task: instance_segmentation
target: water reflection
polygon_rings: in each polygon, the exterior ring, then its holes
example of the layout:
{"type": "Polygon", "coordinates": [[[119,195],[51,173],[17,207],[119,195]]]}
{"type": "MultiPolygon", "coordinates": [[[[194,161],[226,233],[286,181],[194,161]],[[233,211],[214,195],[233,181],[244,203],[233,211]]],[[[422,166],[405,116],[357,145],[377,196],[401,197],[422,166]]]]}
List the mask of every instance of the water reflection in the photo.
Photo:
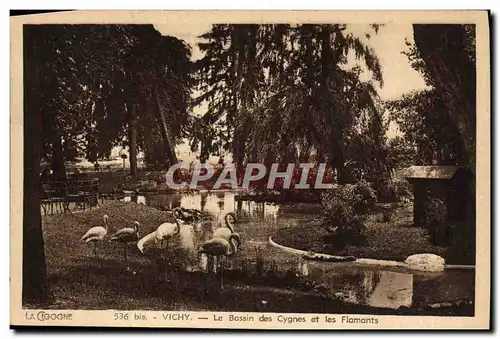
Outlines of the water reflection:
{"type": "MultiPolygon", "coordinates": [[[[212,215],[212,220],[182,225],[175,252],[182,268],[191,271],[207,271],[207,258],[198,254],[197,249],[205,241],[211,238],[215,229],[224,226],[224,216],[230,212],[235,212],[239,221],[235,226],[243,241],[242,247],[235,256],[226,259],[225,266],[229,274],[234,273],[234,279],[240,279],[249,285],[258,281],[267,285],[285,286],[295,288],[310,287],[333,298],[339,298],[347,302],[385,308],[411,307],[413,302],[422,303],[443,302],[443,297],[449,300],[468,299],[473,301],[474,291],[474,273],[468,272],[442,274],[438,277],[423,274],[415,275],[409,273],[395,272],[373,268],[360,268],[347,263],[343,264],[320,263],[303,260],[297,257],[288,255],[268,245],[267,239],[279,228],[296,226],[309,220],[289,206],[284,209],[277,205],[244,201],[235,201],[235,192],[201,192],[193,194],[152,195],[145,198],[138,196],[136,201],[157,207],[165,207],[172,209],[176,207],[195,208],[212,215]]],[[[311,212],[310,217],[317,216],[311,212]]]]}
{"type": "Polygon", "coordinates": [[[368,301],[368,304],[375,307],[396,308],[403,306],[408,307],[412,305],[413,285],[413,275],[409,274],[400,273],[383,271],[376,274],[379,276],[378,282],[375,287],[368,301]]]}
{"type": "Polygon", "coordinates": [[[372,306],[376,307],[397,309],[403,306],[408,307],[412,306],[413,288],[413,274],[385,271],[348,269],[338,270],[333,270],[331,266],[318,263],[300,262],[299,261],[296,274],[313,279],[315,283],[323,287],[326,292],[347,302],[372,306]],[[331,269],[325,271],[325,267],[331,269]]]}
{"type": "Polygon", "coordinates": [[[216,192],[212,193],[206,192],[199,192],[201,193],[183,194],[159,195],[151,195],[146,198],[146,203],[157,208],[164,207],[171,209],[178,207],[199,209],[214,216],[216,222],[223,223],[223,218],[228,212],[235,212],[239,219],[248,220],[257,219],[272,222],[276,220],[278,216],[279,206],[268,203],[257,203],[249,201],[235,201],[236,193],[230,192],[216,192]]]}
{"type": "Polygon", "coordinates": [[[146,197],[144,196],[138,195],[132,194],[134,195],[129,195],[124,197],[122,200],[124,202],[132,202],[143,205],[146,205],[146,197]]]}

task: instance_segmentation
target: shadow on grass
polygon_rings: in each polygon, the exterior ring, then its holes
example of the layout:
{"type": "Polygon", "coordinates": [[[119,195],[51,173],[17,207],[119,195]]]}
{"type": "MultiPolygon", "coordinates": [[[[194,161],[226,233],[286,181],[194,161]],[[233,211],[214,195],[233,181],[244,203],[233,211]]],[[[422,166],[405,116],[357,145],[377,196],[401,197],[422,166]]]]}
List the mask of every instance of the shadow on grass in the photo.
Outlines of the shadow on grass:
{"type": "Polygon", "coordinates": [[[129,271],[121,260],[106,260],[102,267],[82,265],[72,267],[63,274],[56,274],[49,277],[54,296],[50,305],[25,305],[25,307],[37,307],[61,309],[112,309],[129,310],[136,309],[151,310],[202,311],[277,312],[348,314],[356,313],[363,314],[438,315],[473,315],[473,305],[467,304],[449,305],[433,309],[415,308],[386,309],[348,303],[316,290],[314,284],[305,277],[301,277],[289,270],[280,274],[267,269],[260,277],[248,270],[228,270],[224,272],[224,290],[220,292],[215,288],[214,279],[210,285],[204,272],[185,272],[172,265],[170,281],[163,281],[164,272],[162,266],[154,263],[145,264],[131,263],[129,271]]]}

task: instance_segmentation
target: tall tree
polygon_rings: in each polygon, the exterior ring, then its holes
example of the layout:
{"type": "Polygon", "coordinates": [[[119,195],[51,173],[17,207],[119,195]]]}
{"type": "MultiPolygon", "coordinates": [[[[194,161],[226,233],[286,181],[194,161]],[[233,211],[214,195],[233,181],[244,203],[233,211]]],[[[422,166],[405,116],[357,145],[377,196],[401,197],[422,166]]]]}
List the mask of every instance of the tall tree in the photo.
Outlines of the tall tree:
{"type": "Polygon", "coordinates": [[[426,165],[468,165],[474,168],[475,140],[475,30],[474,25],[414,25],[414,36],[415,44],[407,42],[409,50],[405,52],[412,67],[422,75],[428,88],[422,91],[415,91],[404,96],[400,99],[387,103],[386,107],[390,110],[392,119],[396,122],[403,134],[402,140],[408,144],[405,148],[413,148],[416,152],[414,161],[419,164],[426,165]]]}
{"type": "Polygon", "coordinates": [[[65,175],[64,161],[69,157],[74,158],[76,153],[84,154],[87,159],[95,161],[109,153],[112,147],[124,141],[129,142],[133,172],[136,167],[136,146],[148,147],[141,140],[155,131],[168,131],[163,152],[169,152],[169,163],[175,162],[175,141],[182,133],[187,123],[190,89],[190,51],[183,41],[170,37],[162,37],[152,26],[114,25],[29,25],[24,28],[24,184],[23,227],[23,299],[46,299],[48,290],[47,284],[40,210],[40,162],[43,156],[51,162],[57,178],[63,179],[65,175]],[[152,108],[156,109],[156,123],[151,117],[152,108]],[[163,124],[155,130],[158,120],[163,124]]]}
{"type": "Polygon", "coordinates": [[[40,200],[40,193],[41,189],[39,178],[43,136],[42,135],[42,94],[40,90],[44,85],[43,68],[41,63],[44,59],[40,57],[45,53],[47,35],[36,26],[25,25],[23,29],[24,61],[24,144],[23,157],[24,161],[23,204],[23,281],[22,285],[23,301],[45,301],[48,296],[48,286],[46,278],[46,268],[44,250],[44,244],[41,221],[40,200]]]}
{"type": "MultiPolygon", "coordinates": [[[[296,160],[301,153],[303,158],[314,148],[336,169],[339,182],[346,182],[350,178],[345,167],[349,151],[345,148],[350,134],[359,124],[362,114],[368,114],[374,123],[368,125],[380,135],[384,133],[379,108],[376,104],[376,92],[372,83],[360,81],[361,68],[347,68],[349,52],[364,63],[376,82],[382,83],[380,65],[372,50],[358,38],[346,32],[346,25],[300,25],[293,27],[286,25],[215,25],[209,33],[202,35],[205,41],[199,45],[205,55],[197,64],[201,95],[197,102],[208,101],[208,112],[203,118],[206,124],[212,124],[222,118],[229,127],[223,145],[227,150],[231,150],[237,164],[241,165],[244,160],[263,160],[267,163],[274,159],[285,163],[296,160]]],[[[203,140],[206,148],[213,147],[219,134],[203,131],[204,135],[194,135],[193,144],[203,140]]],[[[384,141],[379,138],[374,145],[383,148],[384,141]]],[[[383,153],[378,160],[383,161],[383,153]]]]}
{"type": "MultiPolygon", "coordinates": [[[[140,38],[129,59],[131,72],[130,78],[135,87],[137,93],[136,100],[139,109],[146,115],[152,112],[161,133],[164,147],[165,165],[172,165],[178,161],[175,152],[176,140],[185,133],[188,122],[192,81],[191,74],[190,48],[185,42],[174,37],[162,36],[151,26],[139,26],[135,35],[140,38]]],[[[144,116],[143,122],[152,121],[144,116]]]]}
{"type": "MultiPolygon", "coordinates": [[[[190,89],[190,50],[182,41],[171,37],[163,37],[150,25],[42,25],[39,29],[50,31],[44,61],[44,74],[50,74],[43,92],[42,99],[46,159],[50,160],[57,177],[63,179],[65,175],[64,165],[66,150],[69,146],[92,162],[110,154],[111,147],[127,143],[132,154],[151,144],[142,142],[153,133],[160,135],[168,159],[165,163],[176,161],[174,149],[177,140],[182,134],[187,123],[190,89]]],[[[135,175],[137,164],[136,156],[131,155],[131,175],[135,175]]]]}
{"type": "Polygon", "coordinates": [[[475,127],[476,79],[475,56],[475,38],[468,37],[469,34],[475,35],[474,27],[468,31],[466,25],[450,25],[414,25],[414,37],[416,45],[434,82],[435,87],[443,99],[446,113],[455,123],[465,142],[469,156],[475,153],[475,127]]]}
{"type": "Polygon", "coordinates": [[[406,94],[400,99],[385,103],[391,114],[391,119],[396,122],[397,126],[404,134],[400,141],[404,141],[416,152],[414,160],[416,164],[425,165],[460,165],[466,162],[465,146],[456,126],[449,116],[443,112],[444,108],[442,99],[435,90],[432,88],[427,90],[406,94]]]}
{"type": "Polygon", "coordinates": [[[392,104],[395,111],[399,111],[398,123],[402,123],[405,136],[409,135],[410,142],[415,142],[422,146],[418,146],[426,163],[469,165],[474,171],[475,157],[475,94],[476,89],[475,74],[475,25],[445,24],[428,24],[424,25],[414,24],[414,37],[415,45],[410,45],[410,49],[407,53],[413,68],[421,73],[430,89],[422,92],[413,93],[392,104]],[[430,146],[423,146],[424,141],[430,146]],[[424,137],[428,140],[419,140],[424,137]]]}

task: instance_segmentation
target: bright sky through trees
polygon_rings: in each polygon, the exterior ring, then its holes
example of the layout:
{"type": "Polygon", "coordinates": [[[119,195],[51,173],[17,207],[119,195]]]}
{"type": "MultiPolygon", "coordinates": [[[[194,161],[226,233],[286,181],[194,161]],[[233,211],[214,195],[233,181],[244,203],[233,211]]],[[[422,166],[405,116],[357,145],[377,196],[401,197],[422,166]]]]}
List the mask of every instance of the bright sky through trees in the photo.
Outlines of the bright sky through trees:
{"type": "MultiPolygon", "coordinates": [[[[383,88],[377,87],[377,90],[382,100],[392,100],[400,98],[403,94],[408,93],[414,90],[423,90],[426,86],[423,79],[410,65],[407,57],[401,53],[409,48],[406,46],[405,39],[413,44],[413,29],[411,24],[387,24],[381,27],[377,35],[367,25],[356,24],[348,26],[347,30],[362,38],[364,42],[374,49],[380,61],[384,80],[383,88]],[[370,34],[370,38],[365,37],[367,33],[370,34]]],[[[197,37],[210,30],[211,25],[203,24],[181,25],[155,24],[155,28],[163,35],[170,35],[185,40],[192,48],[192,59],[195,60],[201,58],[201,53],[196,44],[202,40],[197,37]]],[[[188,156],[189,148],[188,144],[182,144],[177,147],[177,151],[183,160],[188,161],[194,160],[194,156],[192,157],[188,156]]],[[[200,115],[204,114],[206,110],[206,105],[200,105],[193,110],[195,114],[200,115]]],[[[392,125],[388,132],[389,139],[397,134],[397,130],[396,126],[392,125]]],[[[365,75],[367,79],[371,76],[368,74],[365,75]]],[[[352,66],[354,66],[354,57],[353,60],[352,66]]]]}

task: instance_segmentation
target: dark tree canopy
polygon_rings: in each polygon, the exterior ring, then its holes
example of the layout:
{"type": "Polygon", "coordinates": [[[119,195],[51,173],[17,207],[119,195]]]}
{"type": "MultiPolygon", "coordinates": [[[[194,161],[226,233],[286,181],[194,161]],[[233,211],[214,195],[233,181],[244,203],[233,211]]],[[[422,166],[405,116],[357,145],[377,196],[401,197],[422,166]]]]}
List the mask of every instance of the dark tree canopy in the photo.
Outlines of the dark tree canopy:
{"type": "Polygon", "coordinates": [[[48,37],[39,51],[43,77],[42,98],[45,153],[45,158],[51,161],[53,169],[60,177],[64,177],[64,161],[82,156],[92,162],[109,156],[112,147],[127,145],[134,149],[137,147],[153,155],[155,151],[149,139],[161,139],[164,156],[157,160],[164,164],[176,161],[174,150],[177,138],[181,137],[188,122],[188,113],[192,83],[191,76],[190,48],[182,41],[173,37],[164,37],[150,25],[42,25],[36,27],[48,37]]]}
{"type": "Polygon", "coordinates": [[[379,31],[380,25],[373,25],[363,38],[356,36],[343,24],[239,24],[217,24],[201,36],[199,47],[204,57],[194,63],[191,59],[191,48],[183,40],[170,36],[163,36],[151,25],[24,25],[24,129],[23,296],[28,299],[46,299],[48,295],[40,207],[40,165],[43,160],[49,162],[58,180],[66,177],[65,162],[81,157],[93,162],[108,157],[115,146],[128,146],[131,176],[136,177],[138,152],[144,152],[146,161],[166,168],[177,162],[175,148],[181,139],[189,138],[192,151],[199,151],[201,162],[223,151],[231,152],[235,163],[240,168],[249,162],[261,162],[268,166],[272,163],[328,162],[340,184],[357,181],[353,172],[360,173],[378,189],[385,187],[392,168],[417,164],[466,165],[474,169],[475,161],[476,98],[475,27],[471,25],[414,25],[414,42],[406,53],[412,67],[423,76],[429,89],[410,93],[395,101],[383,103],[375,88],[383,86],[382,68],[377,56],[366,40],[379,31]],[[404,135],[387,140],[388,122],[385,109],[404,135]],[[201,118],[191,115],[191,109],[202,104],[207,105],[207,110],[201,118]],[[192,100],[194,90],[200,95],[192,100]]]}
{"type": "Polygon", "coordinates": [[[192,82],[191,73],[190,48],[183,41],[173,37],[163,37],[150,25],[24,25],[24,32],[24,167],[23,244],[23,298],[43,300],[48,297],[40,207],[41,185],[39,176],[42,158],[50,162],[56,179],[66,179],[65,161],[82,156],[92,162],[109,155],[112,147],[125,144],[129,146],[132,176],[137,165],[136,154],[139,148],[150,154],[158,154],[156,148],[160,139],[163,147],[158,158],[162,164],[171,164],[177,161],[174,150],[177,139],[181,137],[186,129],[192,82]]]}
{"type": "Polygon", "coordinates": [[[382,85],[382,75],[379,62],[373,50],[364,44],[361,39],[346,31],[346,25],[279,25],[214,25],[211,31],[201,36],[205,40],[199,45],[205,56],[196,63],[201,94],[195,103],[208,102],[208,113],[197,123],[198,127],[192,138],[192,149],[196,150],[200,143],[202,159],[206,159],[215,150],[222,148],[232,152],[234,160],[239,166],[248,161],[262,161],[267,164],[276,160],[285,163],[309,158],[314,154],[320,159],[327,160],[336,171],[339,182],[350,180],[346,164],[362,160],[360,166],[384,173],[386,122],[382,119],[380,103],[373,82],[360,81],[361,67],[347,68],[349,54],[364,64],[372,76],[373,81],[382,85]]]}
{"type": "Polygon", "coordinates": [[[406,54],[413,68],[422,75],[430,89],[405,95],[402,99],[388,103],[388,107],[391,111],[391,115],[405,134],[404,138],[415,151],[415,162],[419,164],[466,165],[474,170],[475,164],[476,95],[475,42],[475,25],[466,25],[450,24],[444,25],[430,24],[428,25],[414,25],[414,45],[408,44],[410,48],[406,54]]]}

